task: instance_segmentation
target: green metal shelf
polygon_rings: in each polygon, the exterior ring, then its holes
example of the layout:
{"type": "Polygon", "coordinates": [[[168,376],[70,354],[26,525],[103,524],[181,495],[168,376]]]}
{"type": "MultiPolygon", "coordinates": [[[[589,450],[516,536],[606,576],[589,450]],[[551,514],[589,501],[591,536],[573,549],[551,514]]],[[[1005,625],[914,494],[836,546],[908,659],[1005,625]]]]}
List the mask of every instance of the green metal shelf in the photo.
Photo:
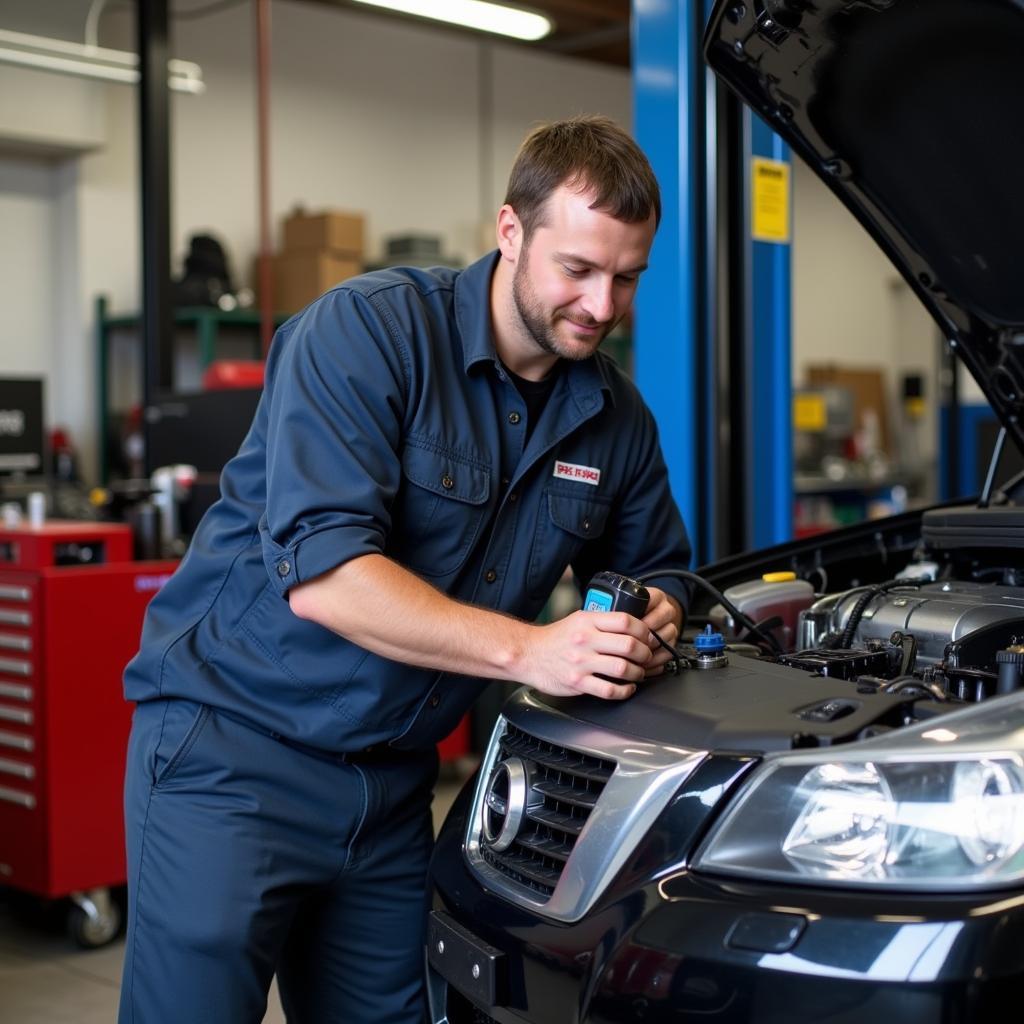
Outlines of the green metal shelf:
{"type": "MultiPolygon", "coordinates": [[[[259,310],[241,309],[226,311],[213,307],[181,307],[173,310],[173,321],[176,328],[187,328],[194,331],[198,348],[198,362],[200,370],[205,370],[216,357],[222,327],[249,328],[253,331],[252,346],[252,359],[262,359],[262,349],[259,332],[261,317],[259,310]]],[[[111,315],[108,310],[108,302],[105,296],[99,294],[94,303],[97,360],[98,416],[98,469],[101,486],[108,484],[109,470],[107,456],[107,421],[109,413],[110,388],[109,383],[109,346],[111,334],[116,331],[140,330],[140,314],[111,315]]],[[[275,329],[291,315],[280,313],[274,316],[273,324],[275,329]]]]}

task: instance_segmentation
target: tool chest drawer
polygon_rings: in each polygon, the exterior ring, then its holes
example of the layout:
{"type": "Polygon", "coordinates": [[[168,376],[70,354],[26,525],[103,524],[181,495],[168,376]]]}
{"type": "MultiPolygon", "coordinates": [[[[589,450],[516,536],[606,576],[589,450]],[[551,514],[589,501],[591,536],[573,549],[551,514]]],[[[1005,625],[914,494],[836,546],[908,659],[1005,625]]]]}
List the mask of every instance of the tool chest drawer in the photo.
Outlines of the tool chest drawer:
{"type": "Polygon", "coordinates": [[[33,529],[0,530],[0,882],[49,898],[125,881],[122,810],[123,768],[132,709],[122,697],[122,672],[137,648],[145,606],[176,566],[175,562],[133,562],[130,528],[121,524],[55,522],[33,529]]]}

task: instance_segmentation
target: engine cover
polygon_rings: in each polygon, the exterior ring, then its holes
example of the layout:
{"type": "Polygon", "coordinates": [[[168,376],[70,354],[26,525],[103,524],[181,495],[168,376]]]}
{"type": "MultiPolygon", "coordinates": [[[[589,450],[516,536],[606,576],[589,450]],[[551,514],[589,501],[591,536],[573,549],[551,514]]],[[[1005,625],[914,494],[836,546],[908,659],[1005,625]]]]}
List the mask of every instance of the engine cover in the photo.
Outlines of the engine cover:
{"type": "MultiPolygon", "coordinates": [[[[980,628],[1009,620],[1024,618],[1024,589],[990,584],[952,581],[929,583],[890,591],[875,598],[867,607],[854,635],[852,646],[864,646],[870,640],[886,641],[895,630],[913,634],[918,643],[917,663],[921,667],[942,662],[946,645],[980,628]]],[[[832,616],[832,629],[839,631],[845,628],[854,605],[863,590],[852,591],[835,604],[832,616]]]]}

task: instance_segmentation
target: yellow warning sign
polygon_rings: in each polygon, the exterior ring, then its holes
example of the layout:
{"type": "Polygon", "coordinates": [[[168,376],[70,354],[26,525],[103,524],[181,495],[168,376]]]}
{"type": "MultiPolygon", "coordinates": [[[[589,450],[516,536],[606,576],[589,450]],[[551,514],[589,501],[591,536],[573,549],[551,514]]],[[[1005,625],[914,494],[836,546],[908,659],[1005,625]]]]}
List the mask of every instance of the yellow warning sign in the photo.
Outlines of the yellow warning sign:
{"type": "Polygon", "coordinates": [[[826,402],[822,394],[799,394],[793,396],[793,427],[797,430],[811,432],[820,432],[824,430],[827,422],[826,402]]]}
{"type": "Polygon", "coordinates": [[[790,240],[790,164],[755,156],[752,160],[752,195],[751,210],[752,236],[754,240],[787,244],[790,240]]]}

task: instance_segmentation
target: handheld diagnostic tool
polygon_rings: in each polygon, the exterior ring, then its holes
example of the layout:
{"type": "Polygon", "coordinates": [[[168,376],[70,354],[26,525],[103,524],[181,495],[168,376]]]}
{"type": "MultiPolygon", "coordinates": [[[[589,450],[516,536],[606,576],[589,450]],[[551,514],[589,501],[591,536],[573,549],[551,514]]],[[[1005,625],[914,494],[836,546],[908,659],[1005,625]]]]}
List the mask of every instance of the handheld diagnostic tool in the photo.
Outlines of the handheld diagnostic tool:
{"type": "Polygon", "coordinates": [[[583,611],[624,611],[638,618],[642,618],[646,613],[650,597],[648,590],[641,584],[630,578],[614,572],[602,571],[593,576],[587,588],[583,603],[583,611]]]}

